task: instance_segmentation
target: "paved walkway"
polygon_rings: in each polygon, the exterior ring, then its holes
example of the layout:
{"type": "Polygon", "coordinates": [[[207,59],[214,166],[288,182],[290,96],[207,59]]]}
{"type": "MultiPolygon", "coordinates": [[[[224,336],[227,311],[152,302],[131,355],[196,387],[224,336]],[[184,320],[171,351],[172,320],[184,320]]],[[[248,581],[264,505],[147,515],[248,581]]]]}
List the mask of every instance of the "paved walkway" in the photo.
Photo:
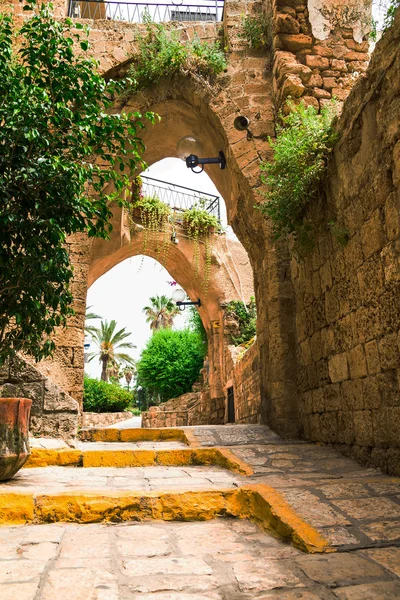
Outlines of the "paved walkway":
{"type": "MultiPolygon", "coordinates": [[[[48,467],[22,470],[16,478],[3,486],[10,491],[18,490],[47,492],[65,490],[133,490],[137,492],[236,489],[248,484],[261,483],[277,489],[301,517],[328,539],[334,553],[308,555],[261,531],[256,525],[245,520],[219,519],[197,523],[158,522],[112,525],[95,524],[89,525],[58,524],[0,528],[0,600],[184,600],[241,600],[278,598],[282,600],[394,600],[400,598],[400,479],[386,476],[374,469],[365,469],[330,448],[306,443],[282,440],[263,425],[184,427],[198,446],[224,447],[253,467],[253,475],[246,477],[215,466],[103,468],[48,467]]],[[[126,448],[175,450],[186,446],[178,442],[141,442],[134,443],[78,443],[79,447],[104,450],[126,448]]],[[[48,441],[35,440],[35,446],[48,446],[48,441]]],[[[61,442],[50,442],[55,448],[61,442]]]]}
{"type": "Polygon", "coordinates": [[[64,525],[58,524],[0,529],[0,599],[6,600],[241,600],[278,598],[282,600],[366,600],[400,598],[400,549],[388,549],[357,551],[351,554],[309,556],[263,533],[253,523],[226,519],[200,523],[167,523],[108,525],[64,525]]]}

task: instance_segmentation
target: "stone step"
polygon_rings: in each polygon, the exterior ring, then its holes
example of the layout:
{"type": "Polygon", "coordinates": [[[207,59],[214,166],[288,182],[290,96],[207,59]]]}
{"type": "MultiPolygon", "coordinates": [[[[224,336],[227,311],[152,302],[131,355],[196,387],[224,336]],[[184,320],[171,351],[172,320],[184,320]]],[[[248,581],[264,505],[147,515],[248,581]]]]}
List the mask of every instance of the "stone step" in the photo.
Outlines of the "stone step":
{"type": "Polygon", "coordinates": [[[0,490],[0,524],[11,525],[30,523],[53,523],[57,522],[86,523],[136,521],[204,521],[218,517],[234,517],[242,519],[249,519],[257,523],[261,528],[307,552],[322,552],[329,551],[329,544],[318,532],[299,517],[277,491],[265,485],[252,485],[234,489],[228,488],[175,491],[152,491],[106,490],[43,492],[43,484],[40,489],[11,490],[0,490]]]}
{"type": "Polygon", "coordinates": [[[253,469],[243,461],[235,456],[231,451],[225,448],[203,448],[155,449],[87,449],[83,443],[81,448],[74,449],[70,448],[51,449],[33,448],[31,455],[24,468],[32,468],[53,466],[96,467],[111,467],[122,468],[129,467],[162,466],[217,465],[243,475],[253,475],[253,469]]]}

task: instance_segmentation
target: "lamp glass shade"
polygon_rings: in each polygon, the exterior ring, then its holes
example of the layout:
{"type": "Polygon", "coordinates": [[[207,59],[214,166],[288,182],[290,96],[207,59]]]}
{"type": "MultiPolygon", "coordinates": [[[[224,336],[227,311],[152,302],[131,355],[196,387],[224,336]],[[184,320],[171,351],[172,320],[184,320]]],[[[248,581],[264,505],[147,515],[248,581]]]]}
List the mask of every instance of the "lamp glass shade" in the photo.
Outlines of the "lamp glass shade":
{"type": "Polygon", "coordinates": [[[198,156],[202,154],[203,149],[203,145],[200,140],[193,135],[189,135],[181,138],[178,142],[176,147],[177,151],[177,156],[181,159],[185,161],[188,156],[193,154],[198,156]]]}
{"type": "Polygon", "coordinates": [[[186,294],[183,289],[179,288],[173,291],[172,298],[175,302],[181,302],[185,301],[186,295],[186,294]]]}

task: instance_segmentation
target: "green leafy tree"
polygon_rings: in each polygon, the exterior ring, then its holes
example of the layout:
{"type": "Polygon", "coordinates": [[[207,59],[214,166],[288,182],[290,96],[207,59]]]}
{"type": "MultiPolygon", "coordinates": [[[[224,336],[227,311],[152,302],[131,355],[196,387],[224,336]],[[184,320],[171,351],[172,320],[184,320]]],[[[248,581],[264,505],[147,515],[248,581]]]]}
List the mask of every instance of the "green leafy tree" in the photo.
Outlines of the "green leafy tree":
{"type": "Polygon", "coordinates": [[[153,334],[142,353],[137,365],[138,375],[138,385],[149,390],[153,394],[158,394],[163,401],[176,397],[189,391],[198,377],[203,364],[205,348],[200,335],[188,329],[176,331],[168,329],[160,329],[153,334]]]}
{"type": "Polygon", "coordinates": [[[150,298],[151,305],[142,308],[146,316],[146,321],[150,324],[150,328],[154,331],[163,328],[172,328],[174,318],[180,313],[179,309],[175,303],[165,295],[159,296],[158,295],[150,298]]]}
{"type": "MultiPolygon", "coordinates": [[[[38,7],[35,0],[26,0],[24,10],[33,10],[32,16],[26,20],[19,30],[15,30],[12,16],[0,13],[0,337],[0,363],[17,351],[24,351],[39,360],[54,351],[54,342],[49,338],[56,327],[65,324],[68,316],[72,314],[72,295],[69,287],[73,274],[67,247],[68,236],[85,231],[89,236],[106,238],[110,229],[110,200],[116,200],[122,204],[122,192],[129,183],[128,179],[139,162],[143,146],[137,132],[143,125],[140,113],[112,114],[113,102],[124,89],[125,82],[106,81],[97,71],[97,62],[85,54],[89,45],[85,35],[72,33],[72,20],[57,21],[53,18],[49,4],[38,7]],[[78,56],[74,51],[74,43],[80,48],[78,56]]],[[[80,23],[74,23],[74,29],[84,29],[80,23]]],[[[154,120],[149,112],[145,117],[154,120]]]]}
{"type": "Polygon", "coordinates": [[[197,306],[190,306],[189,309],[188,324],[190,329],[200,335],[201,338],[204,344],[208,344],[207,333],[205,329],[200,315],[196,307],[197,306]]]}
{"type": "Polygon", "coordinates": [[[101,380],[107,381],[110,375],[110,367],[112,375],[119,373],[119,365],[124,364],[135,365],[134,359],[127,352],[121,352],[121,349],[132,349],[136,347],[133,343],[123,341],[132,334],[126,331],[125,327],[116,332],[116,320],[109,321],[101,321],[100,328],[95,328],[92,334],[93,339],[98,346],[98,350],[90,354],[89,362],[97,357],[102,366],[101,380]]]}

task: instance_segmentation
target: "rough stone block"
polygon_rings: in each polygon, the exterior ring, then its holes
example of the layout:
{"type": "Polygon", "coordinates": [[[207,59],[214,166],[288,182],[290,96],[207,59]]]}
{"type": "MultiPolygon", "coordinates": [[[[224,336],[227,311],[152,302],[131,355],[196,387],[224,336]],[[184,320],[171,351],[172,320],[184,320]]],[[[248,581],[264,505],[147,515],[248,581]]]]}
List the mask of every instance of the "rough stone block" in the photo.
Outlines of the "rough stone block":
{"type": "Polygon", "coordinates": [[[368,373],[371,375],[378,373],[381,370],[379,358],[378,347],[376,340],[372,340],[365,344],[365,352],[367,364],[368,373]]]}
{"type": "Polygon", "coordinates": [[[361,295],[363,300],[368,302],[375,297],[379,296],[383,289],[384,279],[384,274],[380,255],[376,254],[362,264],[358,269],[357,276],[361,295]]]}
{"type": "Polygon", "coordinates": [[[297,53],[298,51],[311,48],[312,43],[312,39],[309,35],[299,34],[296,35],[292,34],[279,34],[278,36],[283,48],[291,52],[297,53]]]}
{"type": "Polygon", "coordinates": [[[350,376],[355,379],[361,377],[365,377],[367,374],[367,365],[365,355],[364,348],[361,344],[348,351],[347,356],[350,369],[350,376]]]}
{"type": "Polygon", "coordinates": [[[354,411],[354,417],[355,437],[356,443],[360,446],[366,446],[370,447],[374,446],[373,429],[372,420],[372,416],[371,411],[354,411]]]}
{"type": "Polygon", "coordinates": [[[321,56],[312,55],[308,55],[307,57],[306,55],[306,65],[312,69],[328,69],[329,67],[329,59],[325,57],[321,56]]]}
{"type": "Polygon", "coordinates": [[[14,361],[10,361],[10,371],[9,375],[10,381],[27,382],[31,382],[40,381],[44,379],[44,377],[41,373],[35,366],[24,360],[20,358],[15,358],[14,361]]]}
{"type": "Polygon", "coordinates": [[[363,406],[363,408],[370,409],[375,409],[379,408],[382,404],[381,394],[380,390],[379,381],[376,376],[370,376],[362,380],[363,406]]]}
{"type": "Polygon", "coordinates": [[[361,230],[361,236],[363,253],[366,259],[376,252],[381,250],[385,242],[385,235],[382,222],[381,213],[379,209],[377,209],[369,220],[362,225],[361,230]]]}
{"type": "Polygon", "coordinates": [[[328,363],[329,375],[332,383],[340,382],[348,379],[349,375],[349,371],[347,357],[346,353],[342,353],[336,355],[329,359],[328,363]]]}
{"type": "Polygon", "coordinates": [[[400,406],[400,381],[395,370],[391,370],[384,373],[377,374],[377,378],[379,383],[379,387],[383,406],[400,406]]]}
{"type": "Polygon", "coordinates": [[[380,363],[382,370],[395,369],[400,366],[400,354],[399,349],[397,345],[397,332],[383,337],[378,343],[380,363]]]}
{"type": "Polygon", "coordinates": [[[343,398],[345,406],[352,410],[359,410],[364,407],[363,394],[363,384],[361,378],[356,380],[344,381],[341,385],[341,391],[343,398]]]}
{"type": "Polygon", "coordinates": [[[353,414],[351,411],[338,411],[338,443],[342,443],[348,445],[353,445],[355,438],[353,414]]]}

